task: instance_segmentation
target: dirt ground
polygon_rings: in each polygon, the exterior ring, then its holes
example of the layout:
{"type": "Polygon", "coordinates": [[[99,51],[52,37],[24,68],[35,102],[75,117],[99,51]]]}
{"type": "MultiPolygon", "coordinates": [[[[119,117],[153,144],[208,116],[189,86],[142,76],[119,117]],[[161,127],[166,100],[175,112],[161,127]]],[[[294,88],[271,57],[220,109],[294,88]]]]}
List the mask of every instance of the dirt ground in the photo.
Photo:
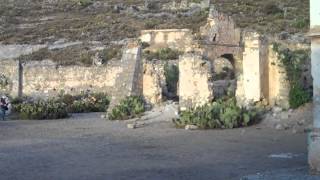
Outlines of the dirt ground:
{"type": "Polygon", "coordinates": [[[111,122],[100,118],[100,113],[86,114],[74,114],[71,119],[44,121],[25,121],[15,120],[0,122],[0,180],[7,180],[21,179],[32,180],[38,179],[45,180],[57,179],[61,180],[110,179],[114,180],[127,179],[163,180],[208,179],[220,180],[237,179],[252,174],[259,174],[264,172],[285,169],[301,168],[303,172],[307,171],[307,139],[305,133],[293,133],[289,130],[277,130],[260,125],[241,129],[226,130],[190,131],[182,129],[175,129],[168,119],[159,119],[171,109],[165,109],[160,111],[150,113],[145,120],[144,126],[136,129],[127,129],[127,122],[111,122]]]}

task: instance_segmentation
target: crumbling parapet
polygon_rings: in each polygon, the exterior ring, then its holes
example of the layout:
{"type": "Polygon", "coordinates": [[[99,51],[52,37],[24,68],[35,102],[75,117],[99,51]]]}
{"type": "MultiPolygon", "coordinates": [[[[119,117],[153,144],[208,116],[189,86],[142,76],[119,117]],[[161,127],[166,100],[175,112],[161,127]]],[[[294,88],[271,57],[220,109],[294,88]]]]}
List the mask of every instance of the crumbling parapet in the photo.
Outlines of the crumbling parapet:
{"type": "Polygon", "coordinates": [[[222,44],[226,46],[239,46],[241,41],[241,32],[240,28],[237,28],[234,21],[231,17],[218,12],[213,5],[210,8],[209,16],[207,20],[207,24],[201,27],[200,28],[200,34],[201,36],[205,41],[220,44],[222,44]]]}
{"type": "Polygon", "coordinates": [[[193,35],[191,30],[189,29],[163,29],[161,30],[145,30],[141,31],[141,35],[139,39],[142,41],[140,42],[148,43],[150,46],[147,48],[152,51],[155,50],[162,48],[167,48],[176,49],[182,51],[187,51],[191,49],[192,47],[193,39],[193,35]]]}
{"type": "Polygon", "coordinates": [[[180,57],[179,62],[179,92],[180,110],[186,110],[192,108],[198,107],[206,104],[213,100],[214,96],[213,94],[212,81],[212,69],[210,61],[204,60],[201,55],[197,55],[190,53],[188,53],[180,57]]]}

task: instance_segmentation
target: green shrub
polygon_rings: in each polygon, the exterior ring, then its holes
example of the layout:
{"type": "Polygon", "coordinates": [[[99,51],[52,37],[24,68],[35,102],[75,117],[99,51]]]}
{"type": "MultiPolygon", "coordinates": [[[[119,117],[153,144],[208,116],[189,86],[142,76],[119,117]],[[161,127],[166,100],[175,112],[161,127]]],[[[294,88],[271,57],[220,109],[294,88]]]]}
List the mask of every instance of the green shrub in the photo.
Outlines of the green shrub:
{"type": "Polygon", "coordinates": [[[171,49],[172,48],[163,48],[159,50],[159,59],[162,60],[167,60],[178,59],[180,54],[182,54],[179,51],[171,49]]]}
{"type": "Polygon", "coordinates": [[[283,13],[283,10],[278,7],[275,2],[270,2],[266,4],[265,4],[263,8],[264,13],[268,15],[273,14],[283,13]]]}
{"type": "Polygon", "coordinates": [[[40,100],[25,102],[21,104],[13,105],[16,107],[13,109],[17,110],[21,119],[39,120],[50,119],[59,119],[68,117],[68,113],[66,109],[66,104],[65,104],[60,101],[55,100],[57,99],[51,99],[47,100],[40,100]]]}
{"type": "Polygon", "coordinates": [[[108,118],[111,120],[126,120],[138,117],[145,111],[144,104],[144,103],[141,97],[134,96],[130,96],[121,101],[119,105],[115,106],[108,115],[108,118]]]}
{"type": "Polygon", "coordinates": [[[191,3],[201,3],[201,0],[191,0],[191,3]]]}
{"type": "Polygon", "coordinates": [[[164,67],[164,73],[167,87],[168,91],[173,93],[176,94],[177,92],[177,86],[179,79],[179,70],[177,66],[175,65],[169,65],[167,62],[164,67]]]}
{"type": "Polygon", "coordinates": [[[94,2],[91,0],[78,0],[78,4],[83,7],[86,7],[92,4],[94,2]]]}
{"type": "Polygon", "coordinates": [[[87,94],[75,96],[70,95],[66,94],[61,96],[60,99],[63,102],[67,105],[67,111],[70,113],[79,113],[98,112],[106,112],[110,103],[110,101],[107,95],[103,93],[98,93],[94,94],[87,94]]]}
{"type": "Polygon", "coordinates": [[[147,51],[145,51],[143,55],[147,60],[155,60],[153,59],[162,60],[171,60],[178,59],[181,54],[181,52],[177,50],[174,50],[170,48],[162,48],[155,52],[147,51]]]}
{"type": "Polygon", "coordinates": [[[121,56],[121,47],[110,47],[105,49],[101,52],[100,56],[102,57],[103,62],[106,62],[114,58],[119,58],[120,60],[121,56]]]}
{"type": "Polygon", "coordinates": [[[160,21],[155,19],[150,19],[152,20],[146,20],[144,25],[145,29],[153,29],[157,28],[157,27],[161,22],[160,21]]]}
{"type": "Polygon", "coordinates": [[[91,59],[92,55],[88,52],[82,52],[80,55],[80,59],[79,60],[82,64],[87,65],[92,65],[92,57],[91,59]]]}
{"type": "Polygon", "coordinates": [[[142,49],[146,49],[146,48],[150,47],[150,44],[146,42],[142,42],[141,45],[142,49]]]}
{"type": "Polygon", "coordinates": [[[0,75],[0,88],[2,89],[9,85],[9,81],[7,77],[5,75],[1,74],[0,75]]]}
{"type": "Polygon", "coordinates": [[[174,123],[179,127],[183,127],[186,125],[195,125],[203,129],[226,128],[235,128],[247,126],[253,123],[258,118],[258,114],[256,110],[250,110],[237,106],[235,98],[230,98],[228,99],[221,99],[209,104],[197,108],[193,110],[185,111],[181,112],[180,119],[174,120],[174,123]]]}
{"type": "Polygon", "coordinates": [[[300,86],[298,85],[299,86],[295,86],[291,87],[289,94],[289,103],[291,108],[297,108],[306,103],[311,101],[311,97],[310,93],[305,90],[300,86]]]}
{"type": "Polygon", "coordinates": [[[308,27],[309,23],[308,25],[308,20],[302,17],[300,17],[296,19],[295,20],[291,25],[293,27],[299,29],[303,29],[307,27],[308,27]]]}
{"type": "Polygon", "coordinates": [[[289,104],[291,108],[297,108],[304,104],[308,102],[312,99],[312,93],[310,93],[305,87],[304,89],[303,83],[301,79],[303,72],[303,68],[302,68],[306,63],[306,61],[310,61],[310,51],[308,50],[291,50],[288,48],[283,47],[281,44],[275,43],[273,45],[273,50],[278,53],[278,57],[280,61],[280,66],[284,67],[285,71],[286,71],[288,80],[290,84],[289,99],[289,104]]]}

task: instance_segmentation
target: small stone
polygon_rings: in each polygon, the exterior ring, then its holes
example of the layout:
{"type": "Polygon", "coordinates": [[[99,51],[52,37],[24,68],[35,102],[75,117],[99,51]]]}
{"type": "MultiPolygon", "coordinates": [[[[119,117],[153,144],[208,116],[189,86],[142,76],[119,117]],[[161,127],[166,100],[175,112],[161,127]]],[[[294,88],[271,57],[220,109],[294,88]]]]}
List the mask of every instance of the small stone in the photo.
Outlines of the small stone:
{"type": "Polygon", "coordinates": [[[192,125],[186,125],[185,128],[187,130],[195,130],[199,129],[198,126],[192,125]]]}
{"type": "Polygon", "coordinates": [[[293,128],[292,131],[293,134],[297,134],[298,132],[299,131],[295,128],[293,128]]]}
{"type": "Polygon", "coordinates": [[[244,129],[241,130],[241,135],[244,135],[246,132],[246,130],[244,129]]]}
{"type": "Polygon", "coordinates": [[[127,124],[127,128],[130,129],[136,129],[137,128],[136,124],[127,124]]]}
{"type": "Polygon", "coordinates": [[[101,114],[101,119],[106,119],[106,115],[104,113],[102,116],[101,114]]]}
{"type": "Polygon", "coordinates": [[[281,112],[281,119],[285,120],[289,119],[289,114],[287,112],[283,112],[282,114],[281,112]]]}
{"type": "Polygon", "coordinates": [[[277,124],[275,127],[275,129],[279,130],[283,130],[284,128],[281,124],[277,124]]]}
{"type": "Polygon", "coordinates": [[[286,124],[283,124],[284,129],[286,130],[290,129],[290,126],[289,125],[285,123],[286,124]]]}
{"type": "Polygon", "coordinates": [[[280,107],[275,107],[271,110],[275,113],[279,113],[282,112],[282,108],[280,107]]]}
{"type": "Polygon", "coordinates": [[[306,120],[304,119],[300,120],[296,123],[300,126],[303,126],[305,124],[306,120]]]}

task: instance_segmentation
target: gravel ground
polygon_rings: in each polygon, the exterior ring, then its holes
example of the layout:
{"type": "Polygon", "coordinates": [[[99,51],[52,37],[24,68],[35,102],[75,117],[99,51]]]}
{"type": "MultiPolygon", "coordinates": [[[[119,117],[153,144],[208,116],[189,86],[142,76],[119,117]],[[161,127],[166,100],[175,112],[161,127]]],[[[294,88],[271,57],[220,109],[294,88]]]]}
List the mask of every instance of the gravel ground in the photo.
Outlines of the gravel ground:
{"type": "Polygon", "coordinates": [[[127,129],[127,122],[112,122],[101,119],[99,113],[76,115],[71,118],[64,120],[38,121],[10,121],[0,122],[0,180],[7,180],[23,179],[29,180],[49,180],[53,179],[66,180],[108,179],[115,180],[128,179],[151,180],[166,180],[211,179],[218,180],[239,179],[247,175],[282,169],[287,169],[307,167],[307,151],[306,134],[302,133],[293,134],[289,131],[279,131],[269,128],[263,128],[256,126],[241,129],[225,130],[191,131],[180,129],[175,129],[172,124],[166,121],[155,121],[137,129],[127,129]]]}

